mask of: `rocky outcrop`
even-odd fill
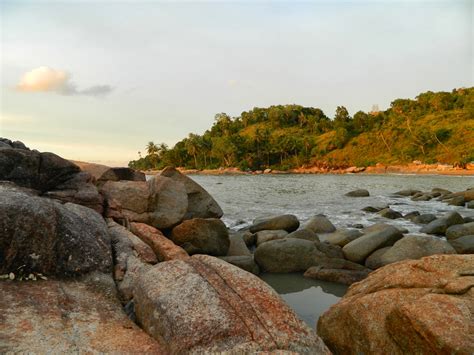
[[[262,221],[256,221],[249,229],[251,233],[254,233],[265,230],[284,230],[290,233],[298,229],[300,224],[296,216],[292,215],[280,215],[282,216],[277,216],[261,220]]]
[[[94,179],[98,185],[102,185],[105,181],[118,181],[122,180],[133,181],[146,181],[145,174],[130,168],[124,167],[111,167],[99,164],[77,161],[73,161],[74,164],[78,166],[81,170],[90,174]]]
[[[336,231],[336,227],[332,224],[328,218],[322,215],[317,215],[313,217],[302,227],[315,233],[331,233],[335,231]]]
[[[194,218],[196,219],[187,220],[174,228],[171,232],[170,237],[173,242],[183,248],[189,255],[198,254],[205,254],[217,256],[226,256],[230,245],[228,229],[221,220],[213,218],[208,219]]]
[[[78,275],[94,271],[110,272],[112,268],[112,259],[110,243],[110,239],[105,222],[99,214],[88,208],[79,205],[68,203],[63,205],[56,201],[38,197],[7,185],[0,185],[0,251],[0,274],[11,272],[17,273],[20,268],[22,273],[37,272],[49,275],[67,276]]]
[[[166,349],[142,330],[129,319],[123,311],[120,303],[102,290],[82,282],[72,281],[15,282],[0,281],[0,353],[64,353],[129,353],[164,354]],[[111,288],[114,288],[111,277],[109,281]]]
[[[208,256],[200,255],[183,260],[160,263],[144,274],[135,293],[135,311],[139,322],[147,332],[161,343],[167,343],[167,353],[202,353],[209,352],[254,353],[260,351],[269,351],[286,350],[302,354],[328,354],[324,345],[311,329],[305,325],[271,288],[258,278],[221,260]]]
[[[466,255],[436,255],[417,260],[400,262],[386,266],[372,273],[364,280],[351,286],[340,302],[330,308],[318,321],[317,331],[334,354],[364,354],[379,353],[383,348],[383,353],[396,354],[414,353],[423,354],[442,354],[449,353],[470,354],[474,352],[474,331],[472,317],[474,306],[474,257]]]
[[[223,214],[222,209],[212,196],[208,192],[192,179],[180,173],[179,171],[172,167],[167,167],[162,171],[160,175],[173,179],[175,181],[181,182],[185,187],[188,199],[188,207],[184,219],[201,218],[221,218]]]
[[[130,225],[132,232],[137,236],[144,242],[151,247],[159,261],[165,261],[179,259],[184,259],[190,257],[185,250],[179,246],[175,244],[169,239],[164,236],[161,231],[151,226],[142,223],[132,222]]]
[[[108,201],[112,201],[120,206],[122,215],[130,221],[149,224],[159,229],[165,229],[170,228],[180,223],[184,217],[188,207],[187,193],[182,183],[163,176],[156,176],[147,182],[135,181],[108,181],[102,186],[101,191],[106,197]]]

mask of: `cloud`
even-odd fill
[[[112,92],[113,88],[108,85],[96,85],[83,89],[79,90],[76,85],[71,80],[71,76],[66,72],[61,70],[57,70],[46,66],[42,66],[25,73],[22,77],[16,88],[20,91],[27,92],[55,92],[64,95],[73,95],[96,96],[94,97],[104,96]]]

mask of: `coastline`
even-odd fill
[[[292,169],[285,171],[268,169],[253,171],[243,171],[236,167],[213,169],[192,169],[176,168],[182,173],[188,175],[254,175],[271,174],[275,175],[284,174],[376,174],[391,174],[414,175],[438,175],[461,176],[474,176],[474,163],[466,164],[466,168],[461,168],[443,164],[420,164],[414,163],[402,165],[386,165],[378,163],[375,166],[363,167],[335,168],[314,167],[303,167]],[[154,175],[160,173],[160,170],[143,170],[142,172],[148,175]]]

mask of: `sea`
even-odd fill
[[[450,206],[437,200],[413,202],[410,198],[395,196],[394,192],[405,189],[416,189],[427,192],[436,187],[458,192],[474,186],[474,176],[404,175],[368,175],[356,174],[334,175],[293,174],[277,175],[188,175],[206,189],[216,200],[224,211],[223,220],[230,229],[238,230],[249,226],[255,218],[283,214],[295,214],[303,224],[314,215],[325,214],[337,228],[346,228],[359,224],[365,226],[380,222],[384,222],[405,228],[412,234],[418,234],[421,227],[405,219],[389,220],[375,214],[361,211],[362,207],[387,205],[403,214],[413,211],[441,215],[449,211],[457,210],[463,217],[470,216],[474,217],[474,210],[462,207]],[[347,289],[344,285],[304,278],[299,272],[288,274],[261,274],[261,278],[274,288],[303,321],[314,328],[320,315],[343,296]],[[370,197],[354,198],[343,196],[347,192],[360,188],[370,191]]]

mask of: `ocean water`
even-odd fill
[[[371,205],[383,205],[388,204],[391,208],[404,214],[416,210],[422,213],[432,213],[440,215],[448,211],[457,210],[462,216],[474,216],[474,210],[453,206],[437,201],[414,202],[407,198],[396,197],[392,195],[396,191],[409,188],[430,191],[434,186],[454,191],[460,191],[474,186],[474,177],[460,176],[408,175],[346,175],[189,175],[200,184],[217,200],[224,212],[223,220],[230,229],[239,229],[249,225],[256,217],[289,213],[297,216],[303,223],[315,214],[323,213],[339,228],[359,224],[366,226],[379,222],[385,222],[407,228],[409,232],[415,234],[419,232],[420,226],[403,219],[389,220],[374,214],[361,211],[363,207]],[[343,296],[347,288],[343,285],[307,279],[300,274],[264,274],[260,277],[273,287],[304,321],[314,328],[320,315]],[[360,198],[344,197],[345,193],[359,188],[369,189],[370,197]]]

